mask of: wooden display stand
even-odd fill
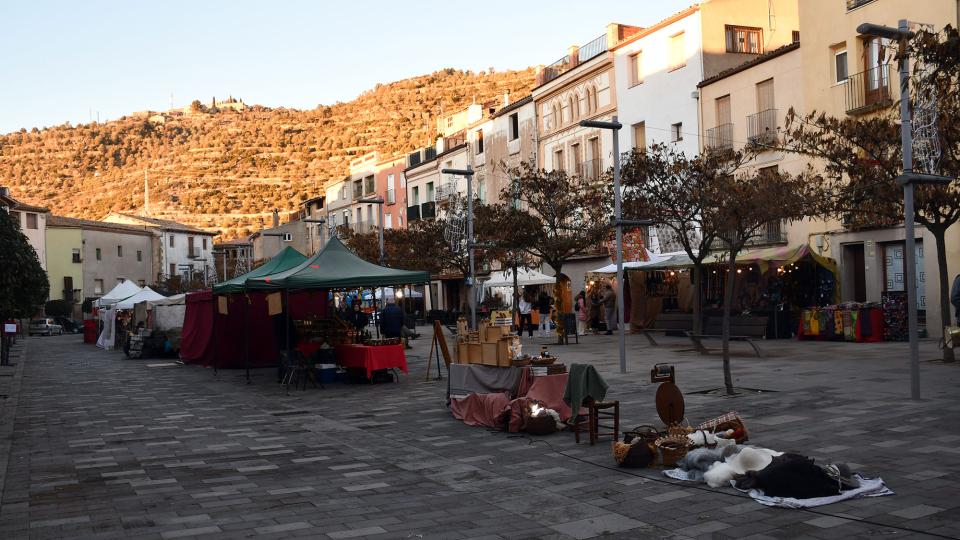
[[[457,351],[457,363],[464,364],[477,364],[504,367],[509,367],[519,348],[519,337],[510,333],[510,327],[505,325],[491,325],[483,320],[477,332],[465,332],[458,336]]]

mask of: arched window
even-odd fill
[[[558,128],[560,124],[559,109],[556,103],[551,105],[551,124],[547,129],[554,129]]]
[[[587,97],[588,109],[590,113],[594,112],[598,109],[597,98],[597,94],[596,87],[591,85],[587,89]]]
[[[577,118],[578,114],[576,103],[573,96],[568,97],[568,101],[569,115],[570,121],[574,121]]]

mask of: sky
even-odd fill
[[[348,1],[175,1],[56,1],[0,2],[0,133],[63,124],[115,119],[135,111],[168,109],[183,106],[198,98],[203,102],[232,95],[250,104],[307,109],[353,98],[376,85],[451,67],[464,70],[515,69],[552,62],[563,56],[568,46],[585,43],[602,34],[610,21],[645,27],[690,5],[695,0],[584,0],[452,2]]]

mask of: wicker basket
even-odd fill
[[[678,461],[685,456],[689,449],[689,441],[685,434],[681,437],[672,436],[668,435],[657,439],[654,444],[659,451],[662,465],[666,467],[675,467]]]
[[[531,363],[536,366],[544,366],[553,364],[556,360],[556,357],[535,357],[531,359]]]
[[[520,358],[516,358],[511,361],[511,365],[517,367],[523,367],[531,365],[531,359],[528,357],[522,357]]]
[[[548,414],[543,414],[539,416],[531,416],[526,419],[524,426],[524,432],[534,435],[548,435],[556,432],[556,422],[552,416]]]
[[[662,435],[655,427],[648,425],[643,425],[632,428],[631,430],[623,432],[623,442],[629,444],[635,439],[638,438],[649,444],[653,444],[657,438],[658,438]]]

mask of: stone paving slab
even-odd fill
[[[614,467],[608,443],[576,445],[568,433],[536,438],[461,425],[445,409],[445,381],[424,381],[430,329],[409,354],[410,373],[399,384],[343,385],[285,393],[275,382],[275,370],[258,370],[248,386],[241,372],[169,365],[163,360],[133,360],[80,343],[77,336],[30,338],[19,346],[16,376],[0,377],[0,392],[15,397],[0,404],[8,435],[0,438],[0,464],[0,538],[553,538],[739,538],[919,536],[923,531],[960,538],[960,500],[955,494],[960,475],[960,399],[956,398],[960,367],[925,361],[922,368],[923,401],[910,402],[905,343],[861,344],[777,341],[763,343],[769,358],[733,357],[735,385],[771,391],[734,397],[689,393],[720,386],[720,357],[678,351],[684,340],[665,337],[663,347],[650,347],[642,337],[628,336],[629,373],[619,374],[613,337],[585,336],[579,345],[550,347],[563,362],[592,362],[612,386],[608,398],[621,400],[622,426],[658,424],[648,374],[653,363],[675,364],[691,423],[737,409],[745,419],[755,444],[853,464],[867,475],[882,475],[897,496],[850,501],[811,512],[765,508],[731,489],[712,490],[666,479],[656,470],[625,470]],[[524,347],[537,349],[549,340],[523,338]],[[925,357],[936,356],[932,342],[921,348]]]

